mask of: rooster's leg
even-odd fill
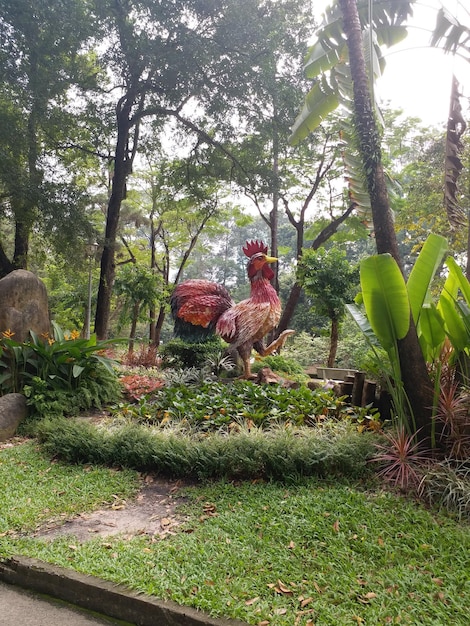
[[[274,340],[269,346],[265,347],[261,341],[255,342],[253,345],[254,349],[263,357],[270,355],[277,350],[283,347],[288,337],[289,336],[295,333],[295,331],[289,329],[282,332],[277,339]]]
[[[249,380],[256,377],[251,372],[251,362],[250,362],[252,346],[251,342],[238,346],[237,350],[243,362],[244,372],[241,378]]]

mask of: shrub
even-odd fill
[[[13,392],[25,393],[30,410],[30,415],[34,418],[51,415],[75,414],[82,410],[100,406],[111,401],[115,402],[120,397],[120,389],[112,360],[106,356],[105,349],[110,345],[109,341],[97,342],[95,335],[88,339],[81,338],[77,332],[67,335],[53,322],[53,336],[38,337],[34,332],[30,331],[30,339],[24,342],[15,342],[11,333],[4,332],[0,344],[0,366],[3,370],[0,380],[0,390],[2,394]]]
[[[254,374],[263,367],[268,367],[275,372],[288,375],[290,377],[305,379],[308,379],[303,366],[298,361],[293,358],[289,358],[283,355],[272,355],[261,358],[263,359],[256,359],[251,369]]]
[[[222,343],[219,337],[215,336],[204,342],[188,342],[178,338],[172,340],[160,348],[160,354],[162,358],[162,367],[169,368],[182,368],[201,367],[210,360],[216,358],[222,347]]]
[[[448,511],[456,513],[459,519],[470,518],[470,463],[467,461],[458,461],[447,459],[442,462],[432,465],[428,471],[426,471],[420,483],[418,492],[421,497],[429,503],[444,509]]]
[[[121,405],[115,409],[116,416],[123,415],[141,423],[163,426],[186,425],[186,430],[195,431],[230,431],[246,423],[264,427],[268,427],[274,424],[313,425],[324,421],[329,418],[336,419],[343,417],[349,421],[351,419],[350,410],[346,410],[343,399],[336,397],[332,389],[319,389],[311,390],[304,385],[294,389],[288,389],[278,385],[258,385],[250,381],[237,380],[227,383],[215,381],[192,384],[187,380],[183,383],[167,385],[148,396],[141,398],[137,404]]]
[[[369,473],[368,461],[373,451],[371,436],[357,433],[347,424],[331,424],[328,428],[274,429],[264,432],[257,428],[245,429],[224,437],[213,433],[201,438],[195,438],[178,432],[155,430],[136,425],[127,426],[118,430],[107,431],[93,426],[88,423],[71,419],[44,420],[38,425],[36,433],[46,453],[51,454],[68,462],[99,463],[131,468],[141,471],[152,471],[159,475],[200,479],[222,478],[292,480],[305,476],[346,476],[359,477]]]

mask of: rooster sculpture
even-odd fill
[[[283,346],[288,336],[296,331],[286,330],[266,348],[262,339],[277,326],[281,315],[281,303],[277,294],[270,281],[275,275],[269,264],[276,262],[278,258],[267,256],[267,246],[261,241],[247,241],[242,251],[248,258],[247,271],[251,286],[250,297],[236,304],[225,287],[216,283],[199,279],[191,279],[177,285],[171,297],[171,308],[174,321],[174,330],[175,336],[187,339],[202,339],[215,332],[238,352],[244,364],[244,378],[252,378],[250,363],[250,358],[253,347],[261,356],[268,356]]]

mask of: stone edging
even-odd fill
[[[14,557],[9,559],[0,560],[0,578],[3,582],[51,597],[108,617],[124,621],[137,626],[209,626],[247,626],[243,621],[212,618],[193,608],[181,606],[169,601],[163,601],[131,591],[122,586],[34,559],[25,557]]]

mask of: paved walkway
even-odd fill
[[[0,582],[0,626],[101,626],[121,623],[116,621],[96,616],[59,601],[55,601],[4,583]]]

